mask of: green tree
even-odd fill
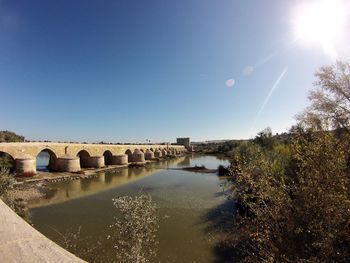
[[[26,139],[24,137],[16,134],[14,132],[8,131],[4,130],[6,131],[0,131],[0,143],[3,142],[22,142]]]
[[[252,151],[241,167],[242,172],[236,179],[233,189],[233,196],[238,202],[239,213],[236,218],[232,242],[233,247],[239,251],[242,262],[350,262],[350,211],[349,182],[347,174],[345,147],[341,140],[329,133],[297,133],[292,140],[291,149],[291,162],[285,162],[283,157],[273,151],[269,152],[256,149]]]
[[[291,129],[291,134],[288,139],[282,143],[275,141],[271,144],[268,140],[272,138],[269,132],[261,132],[254,140],[257,147],[250,147],[245,151],[238,152],[241,156],[240,168],[241,172],[234,183],[233,196],[237,201],[238,213],[232,233],[231,245],[236,248],[242,261],[247,262],[350,262],[350,197],[349,164],[350,92],[350,68],[349,64],[338,62],[335,66],[321,68],[316,74],[317,79],[315,83],[316,89],[310,93],[311,104],[299,117],[300,122]],[[341,134],[337,131],[348,131]],[[338,132],[330,131],[334,129]]]
[[[262,131],[258,133],[258,134],[253,141],[257,144],[264,148],[271,149],[272,149],[275,143],[276,143],[275,139],[272,134],[272,131],[270,127],[267,127]]]
[[[297,116],[298,119],[304,127],[315,130],[344,129],[350,132],[350,64],[348,63],[338,61],[335,65],[321,67],[314,75],[318,78],[314,83],[315,89],[310,92],[309,97],[311,104],[303,113]]]

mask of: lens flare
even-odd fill
[[[342,0],[318,0],[316,1],[309,1],[299,6],[294,17],[294,34],[298,41],[305,45],[314,47],[317,46],[322,47],[326,54],[336,58],[336,49],[335,47],[345,33],[346,11],[347,7]]]

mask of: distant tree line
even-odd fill
[[[7,142],[24,142],[25,139],[24,136],[17,135],[16,133],[9,131],[5,131],[7,130],[3,131],[0,131],[0,143]],[[7,153],[0,152],[0,170],[4,172],[4,171],[11,172],[13,171],[13,166],[14,161],[10,155],[6,154]]]
[[[24,142],[26,137],[18,135],[15,133],[10,131],[4,130],[6,131],[0,131],[0,143],[5,142]]]

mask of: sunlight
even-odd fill
[[[335,45],[340,39],[345,32],[345,24],[346,12],[345,14],[346,7],[343,1],[339,0],[320,0],[318,1],[310,1],[302,5],[298,8],[294,18],[294,32],[298,41],[305,45],[309,45],[313,47],[321,47],[325,53],[335,59],[337,55]]]

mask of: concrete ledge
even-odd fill
[[[85,262],[56,244],[32,227],[14,212],[0,199],[0,254],[1,262],[11,263],[46,262],[54,263],[71,262]]]

